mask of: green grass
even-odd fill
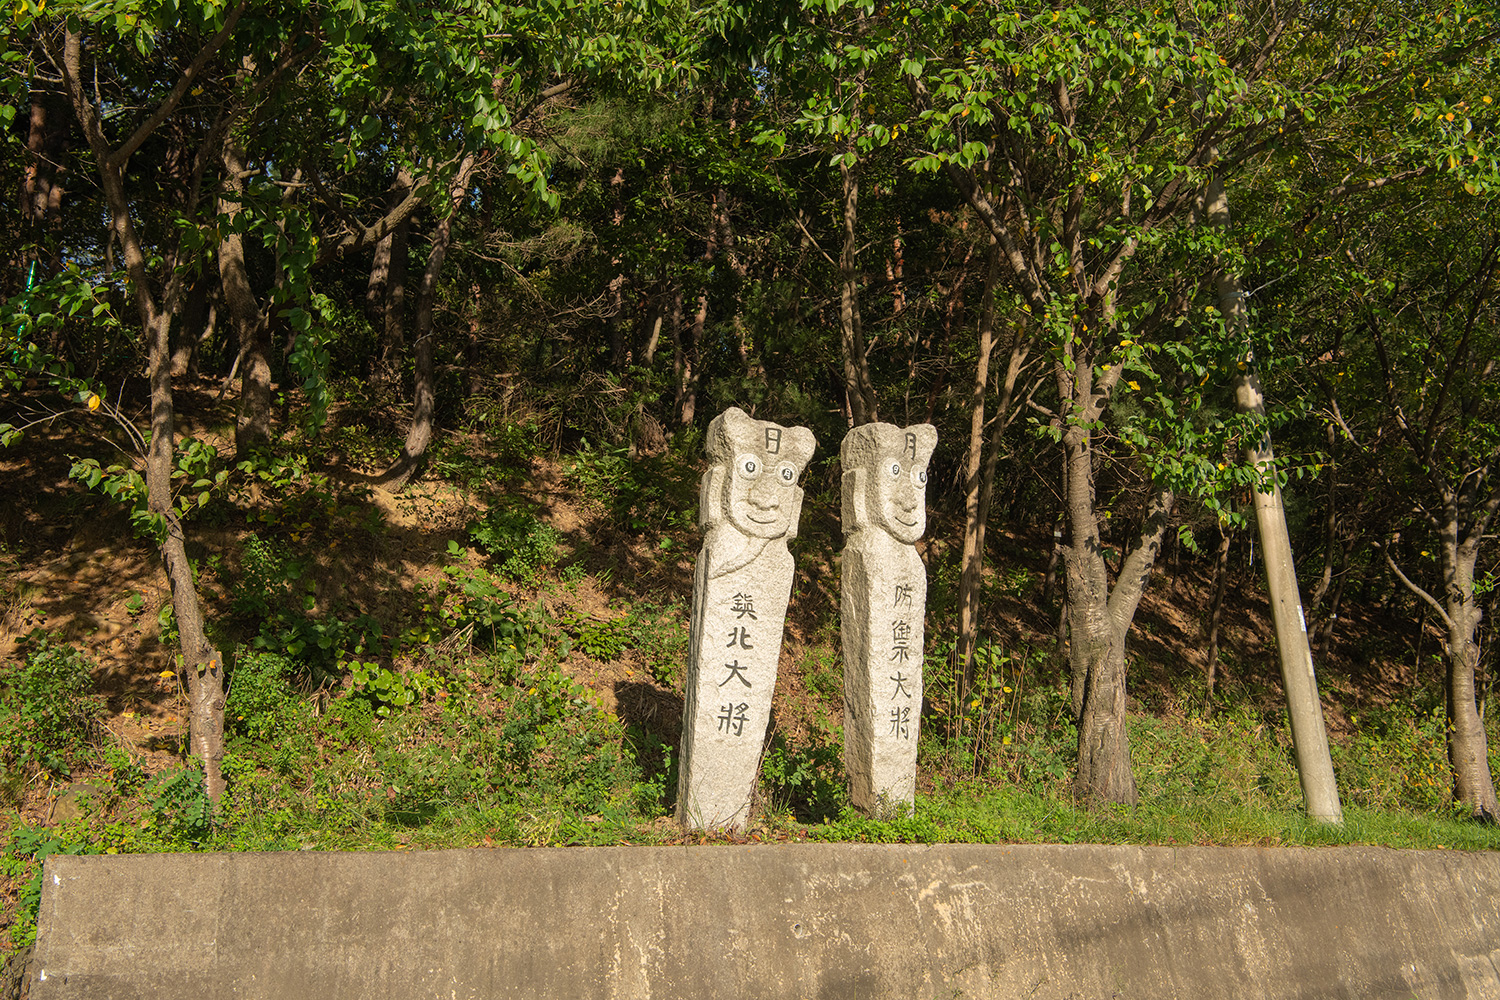
[[[669,819],[675,787],[674,751],[649,732],[628,728],[558,668],[555,655],[545,650],[527,656],[449,661],[430,668],[432,682],[412,704],[391,708],[360,687],[347,687],[316,713],[291,682],[296,665],[266,654],[245,654],[231,703],[229,752],[223,765],[230,789],[211,813],[202,794],[201,776],[189,768],[148,776],[117,746],[88,753],[70,728],[54,738],[74,772],[108,788],[79,819],[57,828],[23,827],[13,811],[0,837],[0,876],[6,883],[7,948],[25,947],[34,935],[41,861],[51,853],[85,854],[183,851],[416,850],[486,846],[545,847],[703,842],[729,838],[682,834]],[[1500,850],[1500,830],[1455,816],[1443,795],[1444,753],[1441,715],[1417,703],[1388,705],[1353,736],[1333,741],[1346,817],[1340,826],[1311,822],[1303,813],[1290,740],[1279,720],[1242,707],[1214,715],[1131,716],[1132,759],[1142,798],[1136,807],[1085,808],[1068,794],[1075,730],[1059,715],[1065,692],[1035,683],[996,709],[994,719],[969,716],[966,738],[944,736],[942,718],[928,718],[919,760],[923,788],[911,815],[883,821],[866,818],[848,807],[835,730],[814,729],[805,745],[780,737],[764,768],[761,815],[747,835],[753,839],[897,843],[1075,843],[1313,847],[1354,844],[1423,849]],[[44,645],[45,656],[61,657],[56,645]]]
[[[887,821],[871,820],[850,811],[828,824],[806,828],[811,840],[886,843],[1008,843],[1311,847],[1360,844],[1400,848],[1479,850],[1500,849],[1500,828],[1483,826],[1463,819],[1347,806],[1342,825],[1316,823],[1297,810],[1271,810],[1221,803],[1145,802],[1135,807],[1083,808],[1063,796],[1017,788],[958,785],[935,794],[919,795],[914,815]]]

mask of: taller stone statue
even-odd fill
[[[794,567],[786,542],[796,535],[804,491],[796,484],[817,443],[811,430],[757,420],[732,407],[711,421],[705,448],[712,462],[700,486],[700,526],[706,531],[696,565],[679,772],[677,820],[690,829],[742,830],[747,821],[772,700]]]
[[[846,540],[841,567],[841,625],[844,660],[845,761],[851,780],[851,796],[855,806],[870,815],[887,815],[909,807],[914,800],[918,728],[923,696],[922,681],[926,569],[913,544],[926,532],[925,495],[928,463],[937,441],[936,429],[928,423],[903,428],[876,422],[852,429],[842,441],[842,520]]]

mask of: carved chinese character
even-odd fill
[[[910,725],[910,707],[900,707],[890,710],[890,730],[888,735],[904,740],[909,739]]]
[[[738,660],[727,663],[723,666],[730,672],[717,686],[722,687],[732,679],[737,679],[747,688],[752,687],[750,680],[745,676],[744,672],[748,666],[741,666]]]
[[[742,626],[737,626],[729,633],[726,648],[733,648],[737,646],[747,650],[755,648],[749,641],[749,635],[747,629]]]
[[[909,621],[903,619],[892,621],[892,642],[890,660],[905,664],[910,659],[910,644],[912,633],[911,625]]]
[[[722,706],[718,719],[718,731],[728,733],[736,737],[742,736],[745,725],[748,721],[747,713],[748,703],[741,702],[737,704],[731,703]]]

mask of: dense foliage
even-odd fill
[[[670,733],[602,711],[561,665],[572,650],[603,664],[630,653],[654,692],[681,690],[682,610],[666,587],[607,618],[558,612],[548,593],[669,571],[691,546],[697,457],[706,422],[727,405],[813,429],[824,446],[808,472],[807,557],[829,567],[837,541],[837,442],[853,423],[932,421],[942,437],[933,465],[927,783],[939,797],[907,824],[869,824],[843,809],[836,719],[825,709],[797,735],[775,734],[765,756],[763,815],[826,820],[830,837],[1060,836],[1052,816],[1104,837],[1123,835],[1063,799],[1134,802],[1175,832],[1196,807],[1297,808],[1296,777],[1275,708],[1213,683],[1228,553],[1248,545],[1248,496],[1272,481],[1248,453],[1272,432],[1314,650],[1323,656],[1362,609],[1442,633],[1410,699],[1353,717],[1333,750],[1354,837],[1384,808],[1496,818],[1488,702],[1499,502],[1500,20],[1488,2],[1337,5],[1190,0],[1159,4],[591,1],[432,4],[355,0],[15,0],[0,28],[0,386],[0,435],[13,458],[62,441],[76,486],[158,548],[173,589],[158,616],[199,731],[220,713],[225,742],[190,746],[198,768],[151,776],[115,747],[103,796],[137,812],[71,841],[27,831],[4,855],[17,874],[48,850],[248,846],[405,842],[439,816],[458,817],[468,840],[551,843],[639,837],[674,788]],[[64,776],[103,743],[84,658],[55,637],[34,635],[1,680],[0,762],[14,803],[37,775]],[[1178,722],[1126,714],[1127,638],[1152,570],[1169,549],[1209,579],[1207,681],[1180,695]],[[339,576],[334,552],[390,543],[374,494],[409,503],[424,483],[446,483],[473,502],[430,579],[375,561],[362,579]],[[544,455],[597,529],[634,555],[600,566],[522,488]],[[840,671],[832,617],[813,625],[800,687],[836,707]],[[1059,540],[1043,587],[1028,582],[1004,539],[1052,535]],[[1269,413],[1236,410],[1235,388],[1257,375]],[[1234,837],[1293,836],[1217,812]],[[173,426],[185,392],[200,400],[193,436]],[[199,548],[194,531],[230,528],[233,542]],[[1025,629],[995,611],[1024,603]]]

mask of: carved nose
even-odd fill
[[[749,491],[747,497],[753,506],[761,510],[777,510],[782,502],[781,489],[773,484],[767,489],[763,483],[754,485]]]

